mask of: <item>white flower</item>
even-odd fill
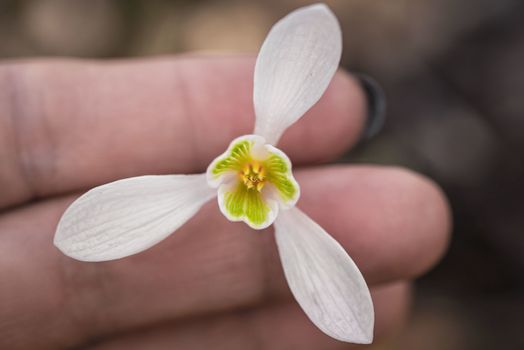
[[[265,228],[274,223],[276,240],[286,278],[294,296],[313,323],[325,333],[339,340],[357,343],[371,343],[373,336],[374,314],[370,294],[364,279],[357,267],[341,246],[317,224],[295,206],[300,194],[299,186],[291,174],[291,164],[287,156],[275,147],[284,130],[296,121],[321,97],[337,69],[341,54],[341,34],[338,21],[326,5],[317,4],[294,11],[274,25],[263,44],[256,62],[254,81],[254,101],[256,120],[254,135],[242,136],[232,141],[228,149],[211,163],[206,174],[186,175],[142,176],[120,180],[94,188],[75,201],[64,213],[57,227],[54,243],[65,254],[81,261],[102,261],[122,258],[142,251],[161,241],[175,231],[193,216],[202,205],[218,194],[219,209],[229,220],[245,222],[255,229]]]

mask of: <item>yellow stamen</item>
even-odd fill
[[[260,163],[255,161],[246,164],[242,167],[242,171],[239,175],[241,179],[245,186],[249,189],[255,189],[260,192],[264,186],[265,182],[265,170]]]
[[[243,174],[247,176],[248,175],[249,175],[251,171],[250,166],[250,164],[245,164],[243,168]]]
[[[266,173],[265,168],[262,168],[259,170],[259,174],[258,175],[261,180],[264,180],[265,178]]]

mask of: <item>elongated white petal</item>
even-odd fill
[[[275,145],[285,129],[300,118],[303,114],[315,104],[323,94],[337,69],[341,57],[342,45],[341,31],[337,19],[325,4],[317,4],[295,10],[274,25],[263,44],[257,59],[254,78],[254,103],[256,115],[255,134],[265,137],[268,143]]]
[[[285,275],[291,290],[297,301],[314,324],[328,335],[339,340],[355,343],[367,344],[371,342],[373,337],[374,313],[371,297],[365,281],[358,268],[342,247],[316,223],[300,210],[295,207],[281,212],[275,222],[276,239]]]
[[[117,259],[140,252],[152,246],[165,238],[191,218],[204,203],[216,195],[216,191],[208,187],[205,173],[197,175],[173,175],[133,177],[106,184],[92,189],[73,202],[63,215],[58,225],[53,243],[66,255],[82,261],[101,261]]]

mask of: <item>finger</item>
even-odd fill
[[[324,334],[311,323],[296,303],[286,303],[258,309],[199,319],[192,322],[177,322],[155,327],[147,330],[137,331],[110,339],[88,349],[94,350],[141,349],[170,349],[189,350],[212,349],[220,350],[251,349],[269,349],[273,350],[286,349],[316,350],[320,349],[331,350],[360,348],[356,345],[337,341]],[[392,284],[373,288],[371,292],[375,304],[376,318],[374,343],[378,343],[382,339],[390,335],[403,326],[409,309],[410,291],[409,285],[403,281]]]
[[[252,133],[254,122],[252,92],[254,56],[183,56],[173,59],[139,60],[110,63],[64,60],[7,64],[0,67],[0,117],[0,193],[0,208],[25,201],[35,196],[40,197],[89,187],[119,178],[145,174],[202,172],[213,158],[224,151],[233,137]],[[365,104],[363,92],[356,81],[344,72],[339,72],[321,101],[298,123],[293,126],[285,136],[281,146],[297,163],[316,162],[333,158],[349,147],[357,139],[363,124]]]
[[[13,322],[8,330],[16,335],[23,329],[45,339],[56,342],[70,342],[76,339],[105,334],[164,320],[249,306],[260,303],[269,298],[290,297],[280,264],[272,231],[254,231],[240,223],[231,223],[220,214],[215,203],[210,203],[180,230],[160,244],[141,254],[117,261],[95,264],[77,262],[60,254],[51,244],[56,222],[71,199],[53,201],[10,214],[0,220],[0,281],[12,281],[0,290],[0,300],[6,300],[0,313]],[[298,204],[343,245],[363,272],[369,285],[400,279],[408,279],[425,271],[440,257],[446,244],[449,221],[447,207],[440,192],[427,180],[404,170],[393,168],[340,166],[297,172],[304,196]],[[33,293],[36,287],[40,293]]]

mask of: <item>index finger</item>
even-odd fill
[[[82,189],[120,178],[144,174],[187,173],[202,172],[215,156],[224,151],[230,141],[236,136],[252,133],[254,118],[252,95],[254,56],[185,56],[150,60],[108,61],[42,60],[8,64],[0,67],[0,90],[5,92],[0,98],[0,193],[0,208],[23,202],[35,197],[47,196]],[[323,161],[337,156],[355,142],[362,127],[365,104],[363,93],[355,80],[343,72],[339,72],[320,102],[286,133],[280,145],[297,164]]]

